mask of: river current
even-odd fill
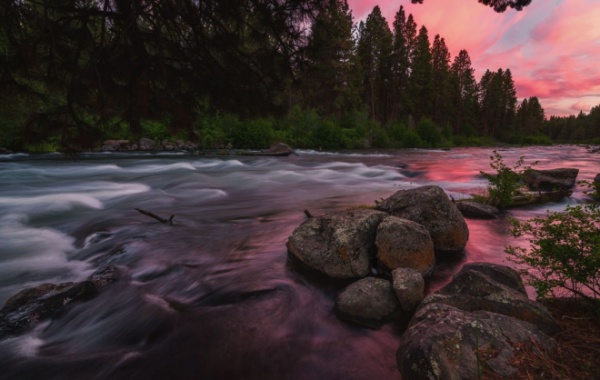
[[[363,329],[339,320],[333,313],[336,295],[345,284],[331,283],[305,272],[288,259],[285,244],[289,235],[305,218],[303,209],[317,215],[355,205],[371,205],[399,190],[432,184],[440,186],[456,200],[484,192],[487,184],[479,170],[489,171],[490,147],[447,150],[400,150],[338,153],[302,151],[288,157],[209,157],[180,154],[86,154],[76,161],[63,160],[57,155],[0,155],[0,305],[17,292],[40,284],[84,280],[103,264],[116,264],[128,272],[128,278],[104,289],[97,298],[68,306],[58,319],[42,322],[22,335],[0,339],[0,379],[399,379],[395,358],[402,327],[391,323],[378,330]],[[471,235],[463,255],[439,261],[427,285],[430,292],[444,285],[465,263],[483,261],[510,265],[503,250],[506,245],[519,244],[509,234],[508,217],[527,219],[586,200],[580,187],[571,196],[558,203],[512,210],[492,221],[467,220]],[[600,156],[578,146],[504,148],[500,152],[510,167],[523,155],[527,163],[539,161],[535,168],[579,167],[578,180],[592,180],[600,170]],[[165,218],[175,214],[172,227],[136,212],[135,208],[146,210]]]

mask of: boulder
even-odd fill
[[[437,292],[426,297],[422,302],[421,306],[433,303],[443,303],[465,311],[474,311],[483,310],[509,316],[527,322],[536,324],[538,328],[548,334],[554,334],[560,331],[560,327],[547,309],[543,305],[528,298],[521,280],[517,272],[508,267],[493,264],[480,263],[471,265],[466,265],[456,274],[451,282]]]
[[[511,378],[517,370],[510,365],[510,359],[521,354],[523,349],[536,350],[533,346],[532,341],[542,349],[552,349],[556,343],[533,324],[507,316],[486,311],[466,312],[448,305],[432,303],[419,308],[414,317],[408,330],[402,335],[397,355],[397,365],[403,379],[415,379],[468,380],[480,378],[480,370],[486,368],[503,378]]]
[[[89,279],[94,285],[97,290],[101,289],[111,284],[116,282],[129,276],[127,270],[117,266],[113,265],[107,265],[102,267],[97,270],[91,275]]]
[[[339,294],[336,304],[336,311],[340,318],[369,327],[374,328],[380,327],[383,323],[391,319],[399,307],[399,303],[394,291],[391,283],[384,279],[372,277],[367,277],[352,283]]]
[[[600,173],[598,173],[595,177],[593,181],[593,183],[596,188],[600,188]]]
[[[141,138],[138,143],[139,150],[147,151],[148,150],[154,150],[158,147],[155,141],[147,138]]]
[[[292,153],[293,153],[293,149],[291,147],[284,143],[278,143],[269,147],[268,149],[264,150],[264,153],[276,155],[288,155]]]
[[[423,276],[416,270],[408,268],[399,268],[392,271],[393,283],[393,288],[397,298],[403,311],[410,312],[414,310],[424,297],[425,287],[425,282]]]
[[[437,186],[425,186],[408,190],[401,190],[376,205],[376,209],[387,212],[394,216],[413,221],[422,225],[428,230],[433,241],[434,249],[438,252],[459,252],[463,250],[469,237],[468,227],[462,215],[454,203],[449,200],[443,189]]]
[[[464,217],[474,219],[492,219],[496,218],[500,211],[496,207],[489,205],[472,201],[460,201],[455,203],[458,209]]]
[[[477,379],[480,368],[486,367],[499,376],[509,378],[517,371],[509,364],[514,355],[522,354],[517,349],[537,350],[537,346],[543,349],[551,349],[556,343],[550,336],[560,330],[556,322],[542,305],[528,299],[521,278],[515,270],[505,266],[482,263],[467,264],[454,278],[452,282],[424,299],[420,304],[401,340],[397,356],[398,367],[403,378],[416,379]]]
[[[434,247],[433,242],[427,230],[421,225],[406,219],[402,219],[394,216],[388,216],[378,225],[375,243],[377,247],[377,260],[387,268],[391,270],[398,268],[409,268],[414,269],[424,276],[432,270],[435,262]]]
[[[556,168],[558,169],[542,170],[534,170],[536,169],[527,170],[524,174],[523,179],[527,186],[532,190],[548,191],[570,189],[574,187],[579,170],[575,168]]]
[[[287,243],[288,252],[294,257],[309,267],[332,278],[344,279],[366,277],[371,271],[371,261],[376,252],[375,239],[377,228],[380,223],[387,215],[381,212],[370,209],[362,209],[358,208],[335,212],[330,214],[310,218],[303,222],[290,236]]]
[[[173,151],[178,149],[176,148],[178,148],[176,143],[166,139],[164,139],[163,141],[162,139],[161,145],[162,149],[168,151]]]
[[[0,154],[10,154],[13,152],[3,147],[0,147]]]
[[[104,141],[100,149],[100,151],[110,152],[111,151],[125,151],[130,150],[129,140],[107,140],[105,141]]]
[[[58,284],[43,284],[36,287],[23,290],[7,300],[4,306],[0,311],[0,338],[9,335],[20,333],[41,320],[55,316],[68,304],[78,301],[88,299],[95,295],[97,289],[91,281],[85,281],[76,283],[69,282]]]

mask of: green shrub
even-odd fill
[[[490,157],[490,167],[496,171],[496,174],[489,174],[482,171],[480,172],[489,182],[488,187],[489,203],[501,208],[509,207],[513,201],[513,197],[518,193],[524,173],[537,163],[537,161],[523,168],[524,161],[524,157],[520,157],[515,166],[512,168],[507,167],[503,160],[502,156],[495,149]]]
[[[271,135],[273,128],[272,121],[267,119],[260,118],[241,123],[233,132],[232,139],[234,148],[241,149],[261,149],[269,147],[271,140]]]
[[[526,236],[530,242],[530,251],[522,247],[508,246],[506,252],[511,256],[511,260],[518,264],[526,264],[534,270],[523,271],[530,285],[534,287],[539,297],[543,298],[549,295],[556,296],[558,292],[563,291],[589,299],[600,299],[600,208],[596,203],[582,206],[568,206],[564,212],[548,212],[546,218],[536,218],[523,222],[512,220],[513,228],[511,232],[515,238]]]
[[[438,127],[434,121],[428,118],[423,118],[419,123],[417,127],[417,132],[422,141],[429,147],[438,147],[442,140],[442,136],[440,132]]]

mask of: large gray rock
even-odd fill
[[[377,328],[390,319],[398,309],[399,303],[390,282],[384,279],[372,277],[368,277],[352,283],[339,294],[336,305],[336,311],[341,318],[373,328]]]
[[[483,310],[513,317],[537,325],[539,329],[550,335],[560,332],[560,327],[545,307],[539,303],[529,299],[518,274],[513,269],[503,266],[491,264],[479,263],[472,265],[466,265],[454,278],[452,282],[424,299],[421,304],[422,306],[434,303],[443,303],[465,311],[474,311]]]
[[[271,146],[267,149],[264,152],[264,153],[276,155],[288,155],[292,153],[293,153],[293,149],[291,147],[284,143],[278,143]]]
[[[393,283],[393,288],[402,310],[408,312],[413,311],[418,304],[424,299],[425,283],[423,276],[418,272],[413,269],[407,268],[399,268],[392,271]]]
[[[492,219],[496,218],[499,211],[496,207],[489,205],[477,202],[469,201],[461,201],[455,203],[458,209],[464,217],[468,218],[477,219]]]
[[[432,269],[435,262],[434,247],[433,242],[427,230],[421,225],[406,219],[402,219],[394,216],[389,216],[380,223],[377,229],[377,233],[375,243],[377,247],[377,259],[386,267],[391,270],[398,268],[410,268],[416,270],[422,275],[428,274]]]
[[[542,349],[550,349],[555,346],[555,342],[534,325],[511,317],[486,311],[466,312],[448,305],[433,303],[419,308],[414,317],[408,330],[403,334],[397,354],[397,365],[403,379],[418,380],[422,379],[457,380],[468,380],[477,379],[481,369],[486,368],[504,378],[510,378],[517,370],[510,365],[510,359],[522,353],[514,348],[516,344],[533,350],[537,349],[532,346],[532,340]]]
[[[463,250],[469,237],[469,232],[466,222],[454,203],[449,200],[443,189],[437,186],[425,186],[408,190],[400,190],[377,205],[376,209],[387,212],[395,216],[413,221],[422,225],[428,230],[433,241],[435,250],[439,252],[459,252]]]
[[[556,168],[558,169],[540,170],[531,169],[525,172],[523,179],[524,181],[531,190],[537,190],[548,191],[570,189],[574,187],[579,170],[576,168]]]
[[[522,353],[515,351],[515,344],[522,349],[538,350],[535,344],[543,349],[551,349],[556,343],[549,336],[561,330],[556,322],[542,305],[528,299],[521,279],[517,272],[505,266],[481,263],[468,264],[456,275],[452,282],[437,292],[425,298],[420,304],[410,323],[408,330],[403,334],[397,356],[398,367],[403,378],[416,379],[476,379],[480,368],[486,367],[500,376],[510,378],[517,369],[510,366],[510,359]]]
[[[332,278],[343,279],[365,277],[371,272],[371,261],[376,252],[375,239],[377,228],[381,221],[387,216],[385,213],[369,209],[358,209],[345,210],[307,219],[292,233],[287,243],[288,252],[308,266]]]

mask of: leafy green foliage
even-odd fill
[[[505,250],[517,264],[525,264],[533,269],[525,272],[530,284],[534,287],[539,297],[556,296],[559,291],[563,291],[586,298],[600,299],[600,208],[597,203],[588,205],[568,206],[564,212],[548,212],[546,218],[536,218],[523,222],[513,220],[512,235],[516,238],[524,236],[528,238],[530,245],[530,250],[517,246],[510,246]]]
[[[505,165],[503,158],[499,152],[494,149],[492,156],[490,156],[490,167],[496,171],[495,175],[480,171],[481,175],[485,177],[489,182],[488,186],[489,202],[500,208],[505,208],[510,206],[521,185],[521,180],[525,171],[530,170],[532,165],[536,165],[536,162],[524,167],[524,157],[520,157],[515,166],[511,168]]]
[[[428,118],[423,118],[419,123],[417,127],[417,132],[421,140],[429,147],[435,147],[439,146],[442,140],[442,136],[438,127],[435,122]]]

